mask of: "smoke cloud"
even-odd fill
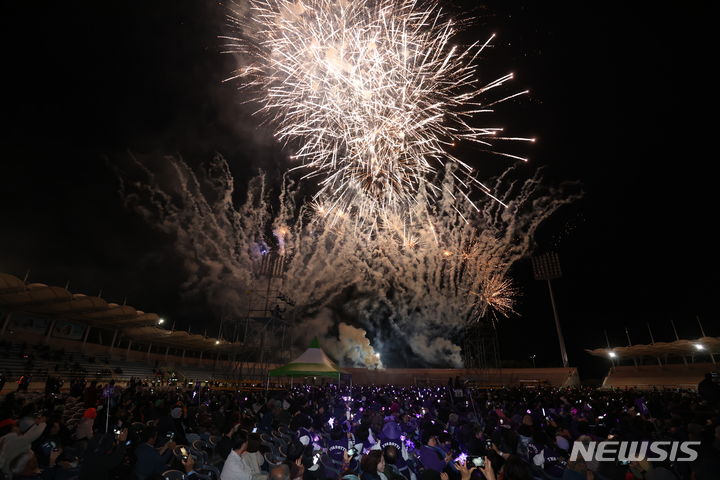
[[[183,287],[188,294],[203,297],[219,318],[245,319],[249,314],[249,305],[265,302],[283,307],[282,321],[289,325],[296,343],[306,347],[307,336],[320,336],[327,351],[343,365],[382,366],[375,353],[406,352],[406,365],[462,366],[461,348],[454,343],[464,328],[475,322],[484,322],[488,315],[501,316],[511,313],[515,292],[508,272],[513,264],[530,253],[536,228],[554,211],[581,196],[572,186],[544,187],[539,172],[529,180],[517,179],[518,172],[512,169],[496,180],[495,191],[506,192],[501,198],[508,208],[487,199],[472,204],[447,197],[431,208],[433,213],[410,227],[394,218],[385,218],[383,230],[366,231],[342,212],[329,213],[317,205],[299,204],[297,186],[287,178],[275,195],[268,189],[262,173],[250,181],[244,200],[235,206],[235,183],[225,160],[218,155],[194,171],[178,157],[144,158],[132,156],[118,170],[122,183],[121,194],[128,208],[134,209],[153,225],[174,237],[176,250],[184,258],[187,277]],[[268,265],[279,265],[283,277],[273,284],[287,304],[273,298],[265,299],[259,286],[267,284]],[[453,182],[453,174],[440,181]],[[283,345],[275,345],[272,350],[278,353]]]

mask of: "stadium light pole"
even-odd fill
[[[628,343],[628,347],[631,347],[632,345],[632,344],[627,327],[625,325],[625,331]],[[633,356],[633,361],[635,365],[636,369],[638,366],[637,358]]]
[[[654,336],[651,329],[649,322],[646,322],[647,327],[650,335],[651,343],[653,345],[655,345]],[[659,355],[656,358],[658,362],[659,366],[663,367],[662,366],[662,362]]]
[[[614,368],[615,364],[614,363],[614,359],[616,356],[615,352],[611,350],[611,346],[609,340],[608,333],[607,335],[607,330],[604,330],[604,334],[606,339],[607,347],[609,351],[609,355],[612,367]]]
[[[676,327],[673,320],[671,318],[670,322],[672,326],[674,333],[676,337],[676,341],[680,341],[679,336]],[[685,356],[686,355],[682,355],[682,358],[685,366],[687,366],[687,360]]]
[[[552,279],[560,278],[562,276],[558,254],[554,252],[549,252],[544,254],[533,257],[532,261],[534,276],[536,280],[543,280],[547,281],[557,332],[560,348],[563,365],[566,369],[569,366],[565,343],[561,327],[551,282]]]
[[[702,324],[700,318],[698,314],[696,317],[700,328],[701,334],[703,338],[707,336],[706,335]],[[710,357],[713,364],[716,365],[716,361],[714,356],[711,352],[710,355]]]

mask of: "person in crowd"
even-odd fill
[[[85,459],[80,469],[79,480],[109,480],[111,477],[111,472],[120,465],[123,460],[125,453],[125,443],[129,434],[127,429],[123,429],[116,439],[113,433],[107,433],[96,436],[89,442],[86,452]]]
[[[20,455],[30,451],[31,444],[41,436],[45,430],[46,426],[46,419],[42,416],[37,416],[32,425],[21,431],[17,421],[10,419],[0,422],[0,470],[9,473],[10,463]]]
[[[496,468],[491,457],[485,457],[484,461],[484,465],[480,468],[486,480],[496,480],[498,477],[503,480],[533,480],[533,475],[529,464],[517,455],[509,455],[503,462],[499,470],[499,476],[494,475]],[[467,468],[460,468],[462,478],[471,478],[467,473],[472,474],[473,469],[467,470]],[[583,480],[593,480],[591,477]]]
[[[158,449],[156,446],[158,438],[158,431],[153,427],[148,427],[143,431],[142,438],[142,442],[135,450],[136,461],[134,469],[135,473],[139,480],[145,480],[152,475],[156,473],[161,473],[167,469],[173,454],[173,450],[176,445],[174,441],[170,440],[166,442]]]
[[[88,440],[92,438],[94,433],[93,430],[94,423],[97,417],[97,410],[94,408],[87,408],[83,413],[82,417],[77,427],[75,434],[75,438],[78,440]]]
[[[379,435],[380,444],[380,448],[385,452],[388,446],[394,448],[391,455],[393,459],[391,466],[392,469],[396,469],[398,474],[404,476],[409,476],[409,468],[403,454],[405,450],[405,435],[402,434],[402,430],[399,424],[394,419],[386,422]],[[399,405],[395,400],[393,405]],[[387,455],[385,458],[387,467]],[[398,406],[396,412],[400,411]]]
[[[720,423],[712,429],[712,436],[708,435],[704,441],[697,460],[692,466],[692,480],[709,480],[718,477],[718,472],[720,472]]]
[[[698,393],[701,398],[710,403],[716,405],[720,404],[720,383],[716,383],[713,379],[712,373],[707,373],[702,381],[698,385]]]
[[[396,446],[392,445],[388,445],[383,448],[383,457],[385,465],[384,473],[388,480],[409,480],[409,470],[407,465],[405,469],[408,473],[408,477],[404,476],[402,472],[398,467],[397,464],[400,452]]]
[[[345,455],[349,448],[353,448],[354,446],[340,425],[335,425],[330,432],[330,440],[327,447],[327,454],[321,458],[322,470],[325,478],[338,478],[343,471],[343,460]]]
[[[452,459],[452,455],[449,453],[444,451],[439,445],[438,436],[433,433],[429,433],[426,437],[424,444],[421,449],[419,459],[421,463],[426,470],[433,470],[439,472],[443,472],[447,466],[448,462]]]
[[[79,480],[80,470],[80,458],[78,454],[74,449],[63,448],[55,461],[55,465],[50,464],[47,468],[53,469],[48,475],[54,480]],[[50,458],[50,462],[54,461],[52,455]]]
[[[287,447],[286,457],[284,464],[289,467],[291,480],[302,480],[305,471],[305,467],[303,463],[303,455],[305,451],[305,448],[299,440],[292,440]],[[347,462],[349,465],[349,460]]]
[[[54,469],[41,469],[34,451],[27,451],[14,458],[10,464],[10,471],[13,480],[55,480]],[[54,465],[62,450],[56,450],[51,456],[51,465]]]
[[[544,446],[540,452],[533,457],[533,462],[536,466],[541,467],[546,474],[554,478],[561,478],[567,465],[568,457],[567,451],[556,440],[556,444],[549,440]]]
[[[256,433],[250,433],[248,437],[246,450],[241,455],[243,461],[247,467],[253,480],[262,480],[267,478],[267,473],[263,473],[261,470],[262,465],[266,462],[260,450],[260,444],[261,446],[260,436]]]
[[[234,437],[241,425],[240,423],[227,423],[220,439],[217,443],[215,447],[215,451],[219,457],[223,459],[227,458],[234,444]]]
[[[240,430],[235,437],[235,442],[231,450],[224,463],[221,475],[221,480],[252,480],[252,473],[251,469],[243,459],[243,454],[248,450],[248,438],[244,431]]]
[[[31,381],[31,376],[28,374],[24,374],[19,378],[17,382],[18,386],[16,392],[27,392],[29,385]]]
[[[290,480],[290,469],[288,465],[284,464],[280,464],[270,469],[269,476],[269,480]]]
[[[562,480],[594,480],[594,474],[589,470],[586,462],[582,458],[575,461],[568,461],[567,466],[563,472]],[[636,478],[644,478],[644,476],[640,476]],[[642,470],[638,470],[638,472],[645,472]]]
[[[195,461],[194,456],[190,455],[185,459],[181,459],[180,463],[182,464],[183,470],[185,474],[185,480],[200,480],[201,477],[199,473],[195,471]]]
[[[695,391],[596,390],[584,387],[558,388],[543,385],[536,388],[509,387],[486,390],[467,388],[460,394],[445,387],[384,385],[365,386],[299,385],[284,391],[230,391],[214,386],[176,385],[164,386],[137,378],[128,389],[116,384],[110,403],[98,395],[103,390],[96,385],[89,391],[97,396],[94,402],[74,383],[69,391],[12,393],[0,397],[0,463],[6,476],[60,480],[80,475],[81,480],[137,478],[151,480],[167,469],[179,470],[188,478],[206,476],[214,465],[224,480],[247,480],[272,474],[275,463],[285,465],[273,473],[291,480],[339,480],[355,473],[360,477],[393,480],[457,480],[470,472],[473,480],[498,476],[497,480],[525,480],[529,470],[534,478],[596,479],[653,480],[655,476],[672,475],[678,480],[718,479],[720,451],[720,409]],[[702,442],[696,462],[676,462],[569,462],[568,453],[574,443],[605,440],[692,440]],[[258,438],[247,433],[261,424],[278,445],[252,445]],[[476,462],[478,456],[489,458],[483,467],[461,467],[463,456]],[[326,467],[331,456],[339,463],[330,472]],[[348,457],[349,448],[357,448],[352,463]],[[179,452],[181,444],[192,453],[188,456]],[[188,443],[176,441],[184,435]]]
[[[380,450],[372,450],[366,455],[364,455],[361,461],[360,466],[362,472],[360,475],[360,480],[388,480],[384,473],[385,467],[385,463],[382,451]]]

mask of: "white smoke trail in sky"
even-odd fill
[[[322,205],[299,205],[295,185],[287,179],[277,194],[269,192],[262,174],[250,181],[244,202],[234,205],[235,183],[225,160],[218,155],[195,171],[179,158],[148,159],[132,158],[131,168],[122,174],[122,194],[127,206],[141,213],[147,221],[175,237],[175,246],[184,259],[188,276],[183,288],[205,296],[209,305],[240,320],[246,315],[247,296],[262,280],[263,258],[272,253],[285,258],[281,292],[295,304],[284,318],[293,318],[297,332],[322,333],[332,338],[330,350],[336,358],[350,364],[379,365],[371,344],[354,347],[367,331],[375,348],[409,348],[415,358],[425,364],[461,366],[460,348],[452,342],[464,327],[488,314],[507,315],[512,311],[514,292],[508,273],[511,266],[530,252],[536,227],[559,207],[578,198],[576,193],[544,187],[538,174],[526,181],[512,181],[512,170],[497,180],[498,187],[504,185],[506,209],[492,201],[482,202],[479,214],[474,205],[447,196],[436,204],[426,219],[409,229],[404,219],[389,215],[382,219],[386,227],[371,233],[358,229],[355,220],[322,210]],[[446,173],[444,182],[453,182],[454,176]],[[343,314],[334,315],[339,303]]]

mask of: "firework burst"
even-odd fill
[[[319,188],[315,197],[328,212],[340,211],[372,225],[385,216],[400,214],[406,219],[418,214],[416,206],[419,201],[421,211],[440,196],[443,186],[435,180],[437,172],[449,163],[456,164],[457,182],[451,196],[465,198],[474,183],[491,196],[490,190],[473,177],[473,168],[449,152],[457,142],[470,141],[489,151],[517,159],[525,159],[495,150],[496,140],[533,140],[503,137],[501,127],[473,125],[473,118],[492,111],[496,104],[527,92],[520,92],[498,99],[487,94],[512,79],[512,73],[480,85],[477,59],[493,38],[463,48],[454,43],[460,25],[443,13],[436,1],[398,0],[376,0],[355,3],[345,0],[247,0],[248,9],[228,17],[238,35],[226,37],[228,51],[242,55],[243,65],[229,79],[243,79],[242,86],[252,92],[249,99],[260,104],[258,111],[274,126],[278,140],[294,147],[294,158],[305,173],[303,178],[317,178]]]
[[[269,257],[282,257],[282,293],[295,304],[285,317],[298,319],[298,331],[324,335],[310,321],[327,307],[340,303],[357,324],[372,334],[376,345],[408,345],[417,357],[430,362],[454,347],[451,364],[460,365],[459,348],[450,343],[467,325],[510,314],[517,294],[509,277],[509,268],[531,251],[534,234],[541,221],[565,204],[578,198],[572,191],[544,189],[540,176],[516,183],[509,172],[492,185],[507,194],[502,199],[509,205],[507,209],[492,201],[480,201],[481,213],[470,222],[464,221],[476,208],[467,201],[452,202],[450,196],[432,206],[428,221],[409,230],[392,214],[385,222],[388,227],[372,232],[358,232],[352,218],[332,216],[321,203],[298,205],[301,194],[288,182],[278,192],[279,205],[271,206],[269,189],[263,176],[250,180],[245,201],[237,207],[233,202],[235,184],[226,161],[218,156],[195,170],[181,160],[170,157],[139,159],[130,157],[127,174],[121,174],[122,193],[127,205],[142,214],[151,224],[173,236],[175,245],[189,272],[184,288],[196,295],[202,295],[221,314],[245,319],[249,303],[257,301],[257,291],[265,292],[268,271],[264,267]]]

